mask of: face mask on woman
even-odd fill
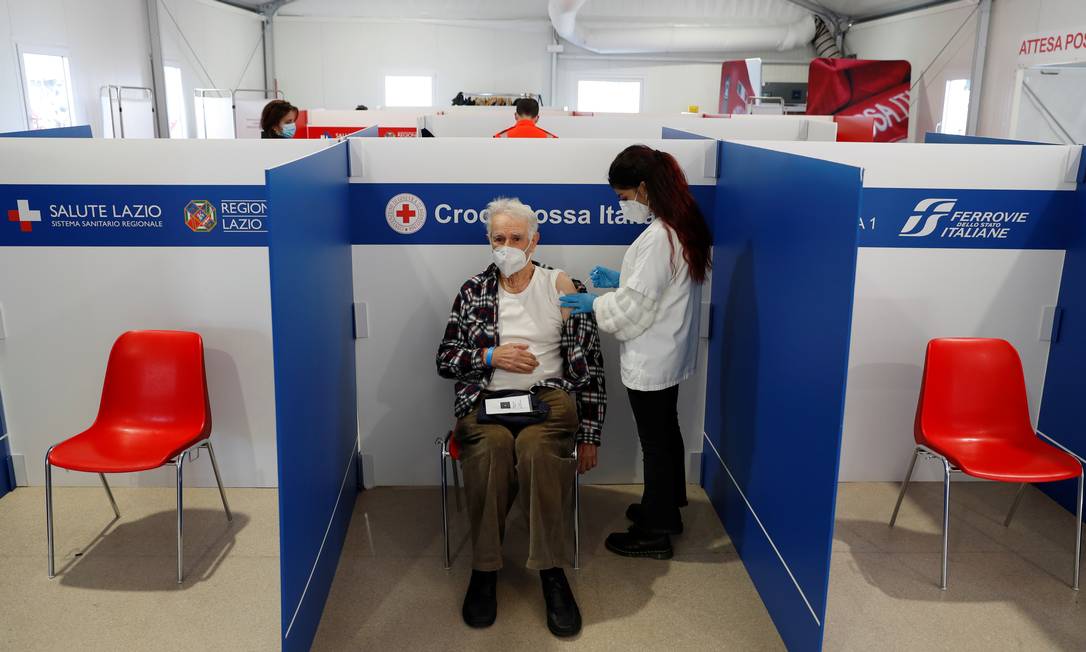
[[[648,206],[636,200],[619,200],[620,210],[620,216],[627,222],[638,224],[644,224],[650,221],[652,215],[651,210]]]
[[[502,246],[492,249],[492,255],[493,261],[497,266],[503,276],[509,277],[525,268],[528,263],[528,257],[524,251],[516,247]]]
[[[286,138],[294,138],[296,131],[296,123],[289,123],[282,126],[281,131],[282,136]]]

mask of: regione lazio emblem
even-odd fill
[[[426,208],[421,199],[411,193],[402,193],[393,197],[386,206],[386,221],[393,230],[404,235],[413,234],[422,228],[426,219]]]
[[[199,233],[204,233],[212,231],[215,227],[217,223],[217,217],[215,208],[212,202],[208,200],[191,200],[186,206],[184,210],[185,224],[193,231]]]

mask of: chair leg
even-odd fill
[[[1077,497],[1077,508],[1075,526],[1076,531],[1075,546],[1075,553],[1072,589],[1078,591],[1080,587],[1080,576],[1083,516],[1084,488],[1084,482],[1086,482],[1086,469],[1079,475]]]
[[[176,534],[177,554],[177,584],[183,583],[183,464],[186,453],[184,452],[178,455],[176,462],[176,478],[177,494],[176,498],[177,520]]]
[[[900,506],[908,488],[920,450],[919,448],[915,448],[900,489],[898,497],[889,523],[889,527],[893,528],[896,522]]]
[[[948,553],[949,531],[950,491],[950,477],[951,471],[949,461],[943,458],[944,472],[943,518],[942,531],[942,552],[941,575],[939,588],[946,591],[948,582]]]
[[[232,513],[228,503],[221,477],[212,445],[210,441],[206,441],[204,445],[207,449],[209,453],[209,457],[211,462],[226,515],[227,521],[232,521]]]
[[[454,494],[456,501],[456,505],[458,513],[462,512],[461,492],[462,493],[457,461],[450,458],[450,461],[452,469],[452,473],[454,484]]]
[[[118,507],[114,497],[106,479],[104,473],[99,473],[100,480],[106,492],[112,508],[116,518],[119,519],[120,515]]]
[[[51,446],[45,457],[45,489],[47,540],[47,565],[48,577],[52,580],[55,576],[54,534],[53,525],[52,474],[52,466],[48,459],[52,448]]]
[[[580,517],[579,484],[579,474],[575,468],[574,487],[574,553],[573,566],[574,570],[580,570],[580,534],[579,527]]]
[[[441,463],[441,487],[442,513],[444,544],[444,568],[447,570],[451,568],[448,517],[447,495],[448,491],[447,478],[446,452],[443,444],[440,457]]]
[[[1003,525],[1008,528],[1018,508],[1027,486],[1027,483],[1021,483],[1017,491],[1009,511]]]

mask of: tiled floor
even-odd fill
[[[1028,489],[1012,525],[1005,529],[1002,524],[1017,486],[999,483],[959,482],[952,486],[948,591],[940,591],[937,585],[940,567],[942,483],[916,483],[910,489],[894,530],[887,526],[899,485],[886,483],[848,483],[840,485],[828,607],[825,650],[1086,650],[1086,607],[1080,594],[1071,590],[1074,517],[1034,488]]]
[[[176,582],[174,489],[113,489],[123,518],[116,522],[101,488],[57,488],[54,493],[57,578],[47,579],[42,488],[20,488],[0,500],[0,651],[106,650],[276,650],[279,644],[279,563],[277,491],[265,489],[228,489],[228,496],[235,514],[233,523],[226,522],[216,489],[186,489],[185,532],[186,581],[180,586]]]
[[[439,497],[435,488],[381,488],[364,493],[357,503],[347,543],[314,647],[318,650],[533,650],[562,649],[599,650],[774,650],[784,649],[765,609],[702,489],[690,487],[690,506],[684,510],[686,533],[675,539],[676,557],[670,561],[624,559],[603,549],[605,534],[628,526],[623,515],[626,505],[638,495],[640,486],[592,486],[582,490],[582,569],[567,571],[585,619],[582,634],[571,640],[558,640],[546,630],[543,601],[537,573],[525,569],[526,528],[524,519],[514,508],[505,548],[506,566],[500,573],[498,619],[492,628],[474,631],[461,623],[460,608],[471,568],[466,518],[453,512],[454,565],[452,571],[443,571]]]

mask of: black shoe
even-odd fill
[[[641,527],[643,522],[643,506],[639,503],[633,503],[628,506],[625,515],[628,520]],[[681,519],[675,527],[656,529],[652,531],[662,534],[679,535],[683,533],[683,526]]]
[[[582,619],[575,599],[562,568],[553,568],[546,570],[540,571],[540,575],[546,607],[547,626],[553,635],[560,637],[571,637],[579,633],[582,627]]]
[[[481,571],[473,570],[462,608],[462,616],[465,623],[469,626],[475,628],[485,628],[490,626],[496,621],[496,591],[497,571]]]
[[[669,535],[652,533],[642,530],[635,524],[625,532],[610,533],[605,542],[606,549],[619,555],[629,557],[644,557],[656,559],[670,559],[674,555]]]

